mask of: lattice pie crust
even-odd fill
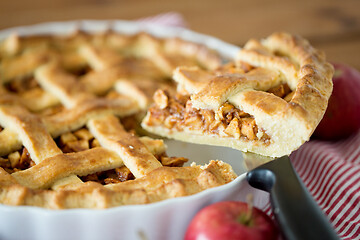
[[[263,40],[250,40],[238,54],[235,61],[214,70],[206,70],[195,67],[178,67],[174,72],[173,77],[177,84],[177,94],[161,90],[157,91],[154,96],[156,104],[150,108],[142,124],[144,128],[151,132],[167,137],[190,142],[226,146],[267,156],[276,157],[290,154],[308,140],[325,112],[332,89],[332,82],[333,68],[325,59],[324,53],[315,49],[304,39],[284,33],[276,33]]]
[[[0,203],[14,205],[29,205],[55,209],[70,208],[104,208],[122,205],[151,203],[174,197],[190,195],[206,189],[228,183],[237,177],[230,165],[215,159],[204,166],[192,165],[184,168],[185,158],[166,156],[166,147],[162,140],[139,135],[147,131],[163,136],[190,142],[227,146],[270,156],[281,156],[289,153],[307,141],[324,114],[332,88],[333,67],[325,61],[324,54],[310,46],[306,40],[284,33],[277,33],[261,41],[252,40],[240,51],[236,60],[222,65],[222,60],[216,53],[201,45],[175,38],[159,39],[144,33],[128,36],[112,32],[91,35],[81,32],[66,37],[52,36],[20,37],[13,35],[0,43]],[[142,130],[139,124],[142,119]]]
[[[166,147],[162,140],[136,135],[137,124],[152,101],[151,98],[156,89],[161,88],[173,91],[175,86],[171,80],[172,71],[178,66],[198,66],[205,69],[214,69],[218,67],[221,60],[218,55],[201,45],[188,42],[175,38],[159,39],[144,33],[128,36],[110,32],[92,35],[79,32],[67,37],[44,36],[34,37],[25,37],[11,36],[1,43],[0,50],[0,200],[2,204],[39,206],[54,209],[71,208],[104,208],[122,205],[151,203],[170,198],[188,195],[232,181],[236,176],[229,165],[219,161],[211,161],[205,166],[192,165],[188,167],[181,166],[188,160],[181,157],[168,157],[165,152]]]

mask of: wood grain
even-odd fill
[[[360,53],[360,0],[304,0],[300,1],[290,0],[256,0],[248,1],[224,0],[220,1],[212,0],[184,0],[180,1],[170,0],[119,0],[33,0],[29,1],[23,0],[1,0],[0,5],[0,29],[21,25],[27,25],[42,22],[81,19],[135,19],[171,11],[176,11],[183,15],[190,28],[196,31],[212,35],[234,44],[242,45],[251,37],[259,38],[264,37],[275,31],[286,31],[306,37],[317,47],[326,51],[329,61],[344,62],[360,69],[360,62],[357,57]]]

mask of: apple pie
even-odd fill
[[[193,164],[185,167],[186,158],[168,156],[163,140],[138,135],[139,122],[152,102],[152,96],[159,88],[169,93],[176,93],[176,86],[171,79],[173,70],[178,66],[191,67],[196,66],[205,71],[212,71],[221,67],[222,60],[218,54],[204,46],[176,38],[157,38],[145,33],[139,33],[131,36],[112,32],[93,34],[78,32],[70,36],[42,36],[22,37],[12,35],[0,43],[0,204],[37,206],[54,209],[73,208],[105,208],[130,204],[142,204],[155,202],[174,197],[190,195],[206,189],[228,183],[237,177],[230,166],[222,161],[214,160],[203,166]]]
[[[196,143],[225,146],[266,156],[277,157],[290,154],[308,140],[324,114],[332,91],[332,83],[333,67],[325,59],[324,53],[314,48],[303,38],[285,33],[275,33],[262,40],[250,40],[239,52],[235,60],[215,69],[209,70],[195,66],[179,66],[173,73],[173,78],[177,85],[177,92],[171,92],[164,89],[157,90],[154,95],[154,105],[150,107],[142,123],[143,128],[150,132],[169,138]]]

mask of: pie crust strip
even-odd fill
[[[136,178],[142,177],[157,168],[162,167],[161,163],[157,160],[140,140],[132,134],[126,132],[120,123],[118,119],[110,115],[105,117],[96,119],[92,119],[88,121],[87,125],[90,131],[100,143],[104,147],[109,149],[115,152],[120,156],[122,156],[125,166],[127,166]]]
[[[56,181],[74,174],[74,175],[83,176],[97,172],[99,172],[123,166],[123,160],[115,153],[103,148],[94,148],[85,151],[65,154],[60,154],[46,159],[30,168],[10,174],[22,185],[32,189],[49,188]]]

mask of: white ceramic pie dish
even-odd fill
[[[77,209],[65,210],[50,210],[34,207],[23,206],[17,207],[0,205],[0,239],[130,239],[182,239],[188,224],[197,211],[211,203],[224,200],[245,200],[247,194],[254,193],[255,205],[262,208],[267,202],[267,194],[249,187],[245,179],[246,169],[243,164],[243,160],[240,152],[235,150],[222,147],[214,147],[189,144],[173,141],[167,141],[168,149],[168,155],[185,156],[199,164],[204,164],[213,159],[219,159],[230,163],[239,176],[235,181],[220,187],[210,189],[191,196],[166,200],[161,202],[145,205],[124,206],[102,210]],[[113,21],[84,20],[80,21],[46,23],[30,26],[13,28],[0,31],[0,40],[14,33],[21,35],[38,35],[45,34],[66,35],[80,29],[89,32],[101,32],[111,29],[117,32],[128,34],[144,31],[159,37],[179,37],[186,40],[201,43],[217,51],[225,58],[233,58],[239,49],[235,46],[221,41],[215,38],[180,28],[174,28],[134,22],[113,20]]]

